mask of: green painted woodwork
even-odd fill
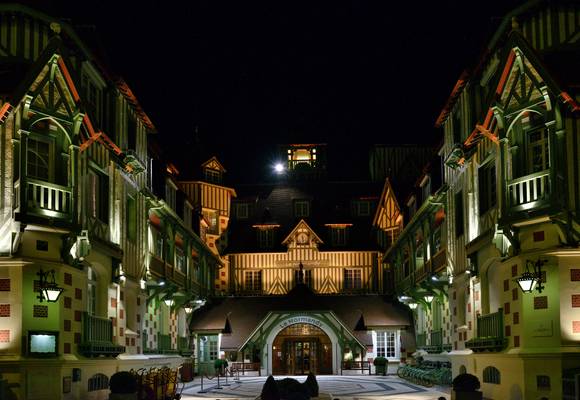
[[[79,352],[87,356],[106,356],[115,357],[120,354],[125,352],[125,347],[113,343],[113,327],[111,319],[98,317],[91,315],[85,311],[82,316],[82,341],[79,345]]]
[[[466,342],[465,346],[471,349],[475,352],[484,351],[501,351],[507,346],[508,342],[507,338],[504,337],[504,330],[503,309],[499,308],[497,312],[477,317],[477,336]]]

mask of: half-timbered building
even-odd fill
[[[188,352],[187,327],[183,313],[165,301],[165,292],[158,289],[165,282],[175,288],[176,299],[202,300],[212,292],[216,266],[221,262],[191,228],[192,219],[178,214],[167,198],[155,194],[148,152],[148,137],[157,131],[126,82],[113,76],[69,25],[21,5],[0,5],[0,195],[0,397],[23,399],[65,399],[108,398],[110,376],[119,370],[166,365],[176,368],[184,361],[178,352],[182,346]],[[161,227],[167,235],[160,268],[152,234],[154,227]],[[181,246],[185,255],[182,260],[173,248]]]
[[[476,68],[460,77],[436,123],[444,128],[445,139],[442,151],[445,163],[445,181],[448,187],[446,227],[449,271],[452,281],[449,292],[453,331],[450,340],[454,376],[463,371],[479,376],[485,397],[521,399],[541,398],[578,399],[580,333],[578,289],[580,253],[579,244],[579,169],[580,150],[578,138],[578,49],[580,9],[575,1],[532,1],[524,4],[503,19]]]
[[[236,188],[237,198],[233,201],[228,243],[225,251],[228,261],[228,298],[217,299],[194,315],[191,328],[197,333],[200,367],[221,355],[235,362],[253,362],[265,374],[339,373],[379,355],[396,364],[401,356],[401,342],[406,340],[410,323],[408,310],[384,297],[387,273],[382,260],[381,240],[388,245],[387,237],[397,237],[400,226],[398,204],[387,195],[380,198],[381,185],[369,182],[337,182],[330,180],[325,160],[326,150],[325,145],[297,145],[282,146],[281,151],[287,163],[275,182],[256,185],[240,185]],[[382,212],[374,214],[380,199]],[[214,351],[203,352],[206,347]]]

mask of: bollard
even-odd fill
[[[220,386],[220,375],[218,371],[217,378],[217,386],[213,389],[222,389],[224,388]]]
[[[200,393],[207,393],[208,391],[203,389],[203,380],[204,374],[202,373],[200,374],[201,378],[201,390],[197,392]]]
[[[226,368],[224,369],[225,373],[226,383],[222,386],[230,386],[230,384],[228,382],[228,376],[229,370]]]

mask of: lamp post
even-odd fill
[[[39,291],[38,298],[41,303],[44,299],[48,302],[57,302],[64,289],[58,286],[55,280],[55,270],[44,272],[41,268],[37,274],[39,277]]]

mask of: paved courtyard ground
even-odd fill
[[[378,400],[377,398],[393,400],[410,400],[414,399],[429,400],[437,400],[441,395],[446,399],[450,398],[448,393],[443,392],[441,388],[427,388],[409,383],[395,376],[317,376],[320,392],[329,393],[332,399]],[[215,379],[211,381],[204,380],[204,388],[208,393],[199,393],[201,389],[200,377],[193,382],[188,384],[183,391],[182,399],[194,399],[198,398],[209,399],[233,399],[254,398],[260,394],[263,385],[267,377],[242,377],[238,383],[229,378],[228,382],[229,386],[224,386],[225,380],[220,380],[221,389],[217,388]],[[305,380],[304,376],[294,377],[301,382]],[[280,380],[285,377],[275,377]]]

